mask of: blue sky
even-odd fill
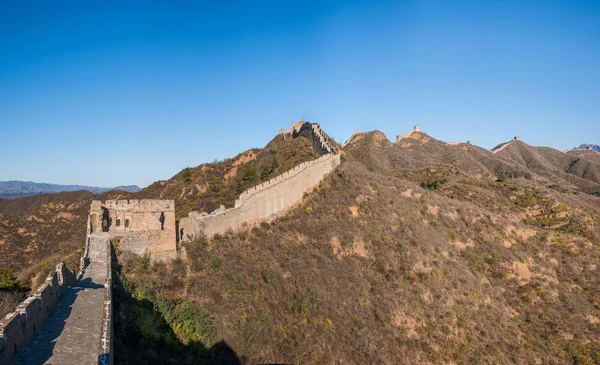
[[[434,137],[446,141],[470,141],[488,149],[518,134],[527,143],[565,149],[584,143],[600,143],[600,1],[249,1],[245,2],[61,1],[0,1],[0,179],[107,186],[134,184],[145,186],[156,180],[169,178],[184,167],[233,156],[247,148],[264,146],[281,128],[302,117],[319,122],[332,137],[344,142],[356,128],[364,131],[379,129],[391,139],[417,125]]]

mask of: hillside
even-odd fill
[[[0,198],[13,198],[45,194],[83,190],[89,191],[95,194],[98,194],[112,190],[118,190],[128,192],[137,192],[141,190],[137,185],[121,186],[112,188],[94,187],[90,186],[74,185],[65,185],[42,183],[38,183],[27,181],[0,181]]]
[[[585,158],[586,159],[590,160],[597,163],[600,163],[600,152],[594,151],[595,150],[579,149],[572,149],[574,150],[570,150],[566,151],[566,153],[572,155]]]
[[[477,177],[488,177],[515,178],[520,177],[531,178],[531,172],[526,168],[515,163],[504,159],[487,150],[469,143],[462,143],[450,144],[436,139],[423,132],[413,132],[407,137],[398,140],[394,143],[390,142],[383,133],[376,131],[355,135],[345,147],[345,151],[349,152],[358,157],[373,172],[385,172],[399,176],[408,177],[421,173],[425,169],[438,168],[438,175],[461,173]]]
[[[312,160],[320,156],[314,148],[310,140],[304,137],[283,139],[282,135],[278,135],[263,148],[249,150],[229,159],[219,162],[204,164],[196,167],[184,169],[168,180],[157,181],[136,194],[129,195],[129,197],[138,198],[175,199],[178,218],[187,215],[190,211],[211,212],[223,205],[227,207],[232,207],[239,194],[245,190],[282,173],[305,161]]]
[[[86,191],[75,191],[5,200],[0,198],[0,268],[8,269],[19,279],[31,287],[36,287],[56,264],[64,259],[69,267],[76,267],[79,263],[85,237],[86,218],[90,202],[96,195]]]
[[[595,184],[595,162],[590,158],[527,145],[513,140],[494,153],[468,143],[446,143],[418,130],[392,143],[382,132],[356,133],[343,148],[342,165],[282,218],[244,231],[204,238],[181,246],[181,257],[169,264],[155,263],[120,250],[118,241],[114,242],[119,264],[114,273],[115,364],[154,363],[176,364],[217,363],[236,358],[243,363],[347,363],[351,364],[492,363],[594,364],[600,362],[600,279],[597,266],[600,261],[600,197],[585,193]],[[85,221],[91,199],[150,198],[175,199],[179,218],[191,210],[211,211],[220,205],[231,206],[240,191],[320,155],[313,141],[302,136],[284,139],[280,134],[262,149],[248,150],[231,159],[184,169],[169,180],[159,181],[138,193],[111,191],[98,196],[88,192],[72,192],[0,201],[0,267],[8,268],[22,280],[35,282],[60,259],[76,264],[83,244]]]
[[[562,185],[580,188],[591,193],[600,191],[600,164],[594,161],[582,158],[547,147],[536,147],[528,145],[520,140],[517,140],[512,142],[504,148],[496,152],[495,154],[507,160],[512,161],[548,179],[553,182],[557,182]]]
[[[52,267],[63,258],[74,265],[78,264],[85,235],[86,218],[92,200],[161,198],[168,199],[175,199],[179,218],[192,210],[211,212],[221,205],[232,206],[240,192],[289,169],[305,161],[318,157],[318,153],[313,149],[311,141],[305,137],[284,139],[279,134],[262,149],[253,149],[221,162],[205,164],[192,168],[186,168],[170,179],[156,182],[138,193],[114,190],[97,195],[87,191],[79,191],[24,197],[16,199],[0,199],[0,268],[7,268],[22,281],[29,283],[31,279],[35,279],[30,285],[36,287],[38,278],[43,278]]]
[[[544,179],[518,164],[473,146],[443,144],[424,134],[413,142],[391,143],[380,131],[355,135],[344,148],[344,162],[318,189],[284,217],[244,232],[204,239],[185,245],[186,256],[170,264],[147,265],[131,254],[120,253],[122,287],[116,312],[122,320],[115,329],[118,353],[116,363],[194,363],[219,358],[212,346],[223,339],[244,363],[409,363],[502,363],[592,363],[600,361],[600,283],[596,268],[600,258],[600,198],[564,188],[548,188]],[[501,170],[529,173],[527,177],[494,176]]]

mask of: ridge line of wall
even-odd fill
[[[255,194],[262,191],[267,189],[286,180],[294,177],[301,173],[312,165],[317,163],[331,159],[335,155],[331,155],[327,154],[329,155],[324,155],[314,160],[304,162],[285,172],[260,184],[248,189],[240,194],[239,198],[235,201],[242,204],[251,197]],[[219,210],[216,210],[210,214],[213,214]]]
[[[249,189],[241,194],[233,208],[225,209],[223,206],[210,214],[195,212],[190,212],[188,217],[182,218],[179,225],[184,230],[183,241],[190,241],[203,234],[209,236],[226,232],[228,230],[234,230],[266,220],[272,219],[299,202],[305,192],[317,185],[323,178],[340,164],[340,154],[328,154],[311,161],[307,161],[264,183]]]

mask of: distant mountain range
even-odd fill
[[[580,146],[575,148],[576,149],[589,149],[594,150],[600,152],[600,147],[599,145],[589,144],[581,144]]]
[[[44,194],[49,194],[68,191],[86,190],[96,194],[102,193],[111,190],[121,190],[127,192],[137,192],[141,190],[138,186],[135,185],[121,186],[110,188],[76,185],[64,185],[44,183],[39,183],[27,181],[0,181],[0,198],[16,198],[20,197]]]

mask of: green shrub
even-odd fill
[[[294,313],[304,317],[314,308],[318,301],[316,295],[309,289],[299,289],[294,292],[291,302],[290,308]]]
[[[264,269],[261,272],[261,276],[263,280],[266,284],[269,284],[273,282],[277,279],[278,275],[277,271],[269,267]]]
[[[425,189],[435,191],[433,190],[437,190],[442,186],[448,183],[448,179],[446,178],[440,178],[442,179],[437,179],[430,181],[421,183],[420,186]]]
[[[4,268],[0,268],[0,290],[13,291],[15,290],[18,291],[28,290],[28,288],[24,286],[21,282],[16,279],[9,270]]]
[[[210,264],[212,269],[215,270],[219,269],[220,268],[222,263],[218,256],[214,255],[211,258],[211,264]]]
[[[185,182],[191,182],[191,169],[188,167],[183,170],[182,177]]]
[[[173,316],[171,325],[174,331],[184,344],[192,342],[199,342],[208,347],[213,344],[216,334],[216,328],[208,311],[194,302],[190,301],[184,301],[176,310]]]

